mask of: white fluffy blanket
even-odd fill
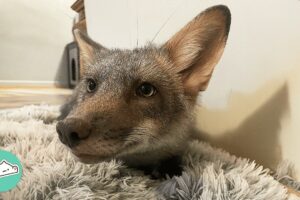
[[[176,199],[227,200],[231,199],[238,200],[247,199],[264,200],[281,200],[287,198],[286,189],[272,177],[268,174],[268,170],[245,159],[238,158],[218,149],[213,148],[207,144],[195,141],[189,144],[184,160],[184,172],[182,176],[166,180],[152,180],[139,171],[129,169],[121,163],[114,160],[92,165],[88,165],[76,162],[70,153],[58,140],[55,128],[55,119],[58,114],[58,106],[29,106],[13,110],[0,111],[0,148],[15,153],[21,161],[24,173],[21,181],[15,189],[5,193],[0,193],[0,199],[6,200],[31,199],[113,199]]]

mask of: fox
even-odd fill
[[[132,49],[109,49],[94,41],[86,34],[76,28],[73,33],[80,52],[80,58],[82,62],[80,80],[69,100],[61,107],[56,128],[60,141],[68,147],[77,160],[84,163],[97,163],[114,159],[119,160],[129,167],[139,169],[155,178],[178,175],[182,174],[182,156],[186,149],[188,143],[195,138],[194,115],[198,94],[206,90],[214,69],[223,54],[230,28],[231,20],[231,14],[229,8],[223,5],[218,5],[209,8],[199,14],[168,40],[163,44],[158,45],[151,43]]]

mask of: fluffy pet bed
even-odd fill
[[[55,128],[55,119],[58,114],[58,106],[29,106],[13,110],[0,111],[0,148],[13,152],[19,157],[23,166],[23,177],[17,187],[8,192],[0,193],[0,199],[6,200],[25,199],[101,199],[169,199],[194,200],[198,199],[205,200],[227,200],[231,199],[240,200],[244,199],[267,200],[278,200],[287,199],[287,190],[269,174],[268,170],[245,159],[238,158],[218,149],[213,148],[205,143],[194,141],[189,144],[184,159],[184,171],[182,176],[166,180],[152,180],[141,172],[128,168],[121,163],[114,160],[92,165],[88,165],[77,162],[68,151],[58,140]]]

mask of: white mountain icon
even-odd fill
[[[2,178],[8,176],[14,175],[19,173],[19,167],[16,165],[14,165],[10,163],[5,160],[2,160],[0,163],[0,178]]]

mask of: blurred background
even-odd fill
[[[232,15],[232,24],[227,44],[223,56],[216,69],[208,89],[199,96],[199,106],[197,110],[197,126],[201,132],[204,139],[237,155],[252,159],[265,166],[274,169],[282,162],[291,162],[295,168],[295,175],[300,181],[300,122],[300,50],[300,0],[268,0],[262,1],[256,0],[238,1],[230,0],[226,1],[208,0],[126,0],[122,1],[112,0],[12,0],[8,1],[0,0],[0,108],[5,109],[35,103],[61,104],[66,97],[71,93],[79,78],[80,70],[80,62],[78,58],[78,51],[72,37],[72,28],[76,27],[88,32],[89,36],[106,47],[129,48],[141,47],[148,41],[161,44],[199,13],[210,6],[224,4],[230,8]]]

